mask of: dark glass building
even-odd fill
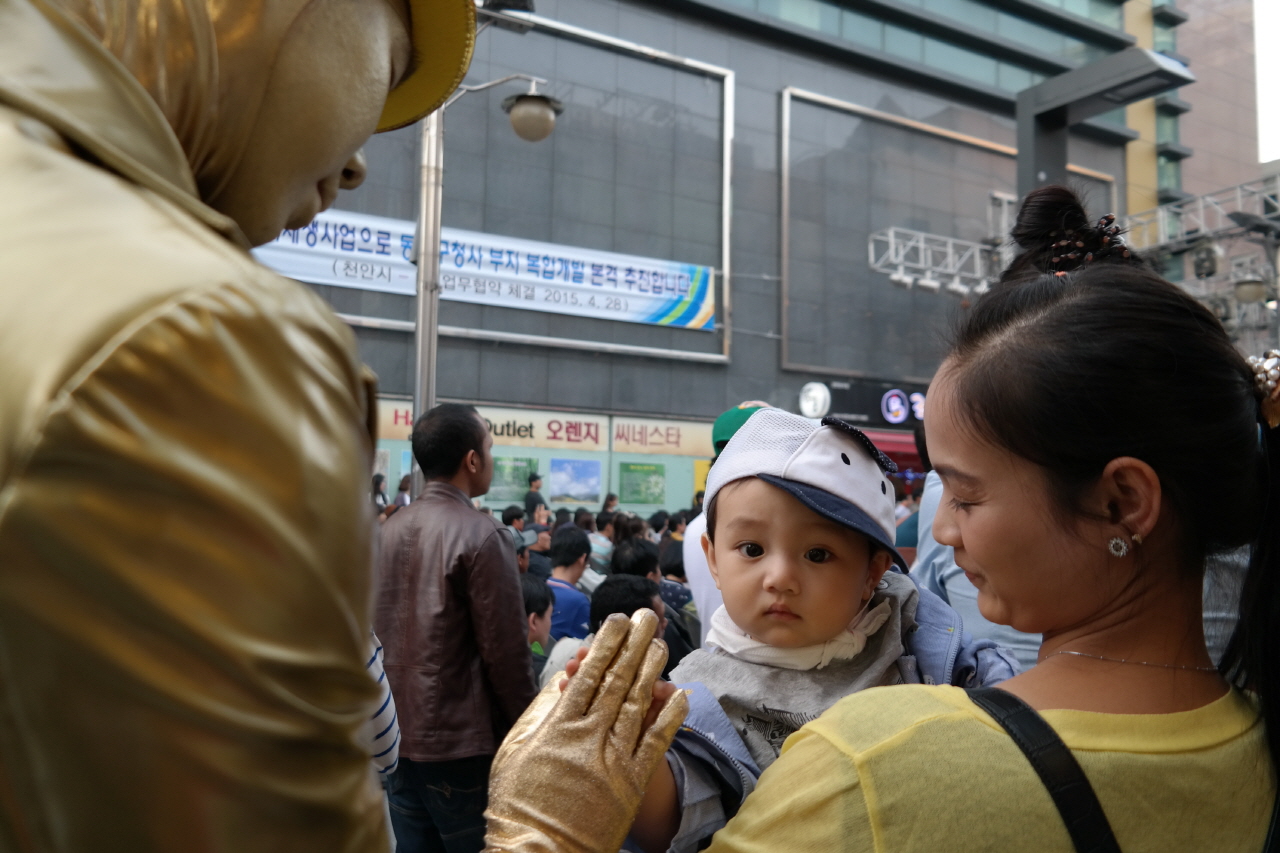
[[[626,491],[622,466],[656,463],[669,484],[662,500],[633,487],[622,505],[640,511],[688,504],[702,466],[709,420],[741,400],[759,400],[796,411],[801,387],[819,381],[830,389],[831,409],[876,430],[908,430],[918,413],[886,399],[885,392],[923,393],[939,361],[942,335],[968,299],[942,289],[901,288],[870,267],[871,235],[895,228],[977,243],[1000,240],[1009,223],[1015,182],[1014,101],[1017,90],[1136,43],[1173,52],[1177,14],[1167,2],[1140,15],[1111,0],[539,0],[527,32],[492,25],[480,33],[467,84],[477,84],[519,72],[547,79],[544,91],[565,104],[553,135],[535,144],[516,138],[501,107],[503,99],[524,90],[518,82],[463,97],[446,110],[443,221],[446,228],[709,267],[715,272],[715,320],[707,329],[614,320],[479,302],[441,301],[438,397],[521,412],[540,423],[591,421],[608,434],[589,451],[535,440],[500,445],[498,453],[541,469],[564,457],[601,462],[598,493]],[[1075,178],[1098,213],[1127,210],[1132,177],[1161,191],[1177,189],[1177,114],[1186,105],[1168,98],[1134,126],[1122,109],[1074,128],[1069,152]],[[414,386],[413,296],[352,287],[316,287],[353,326],[364,358],[379,375],[380,393],[399,407],[402,432]],[[418,128],[407,128],[369,142],[369,180],[337,203],[348,211],[408,221],[418,216]],[[634,453],[639,443],[614,441],[623,425],[646,421],[685,424],[690,446],[676,453]],[[382,464],[394,479],[408,461],[402,434],[384,440]],[[1133,161],[1128,148],[1146,137],[1153,156]],[[910,464],[909,441],[882,436]]]

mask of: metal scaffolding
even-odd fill
[[[869,239],[869,255],[871,269],[887,274],[894,285],[908,289],[914,287],[935,292],[942,290],[957,296],[980,295],[988,290],[992,279],[998,275],[1001,260],[993,246],[897,227],[892,227],[872,234]]]

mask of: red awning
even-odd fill
[[[913,433],[896,431],[862,429],[863,433],[874,442],[881,451],[889,455],[908,455],[914,457],[918,456]]]

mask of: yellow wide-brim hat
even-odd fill
[[[411,35],[415,65],[413,71],[389,94],[377,128],[378,132],[393,130],[413,123],[440,107],[462,81],[469,67],[474,49],[476,25],[474,0],[409,0],[411,20]]]

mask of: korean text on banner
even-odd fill
[[[547,312],[702,330],[715,329],[715,271],[709,267],[448,228],[442,228],[439,291],[441,299]],[[411,295],[416,292],[416,270],[413,263],[415,222],[335,210],[323,212],[306,228],[290,231],[254,251],[260,261],[288,277],[315,284],[348,287]]]

